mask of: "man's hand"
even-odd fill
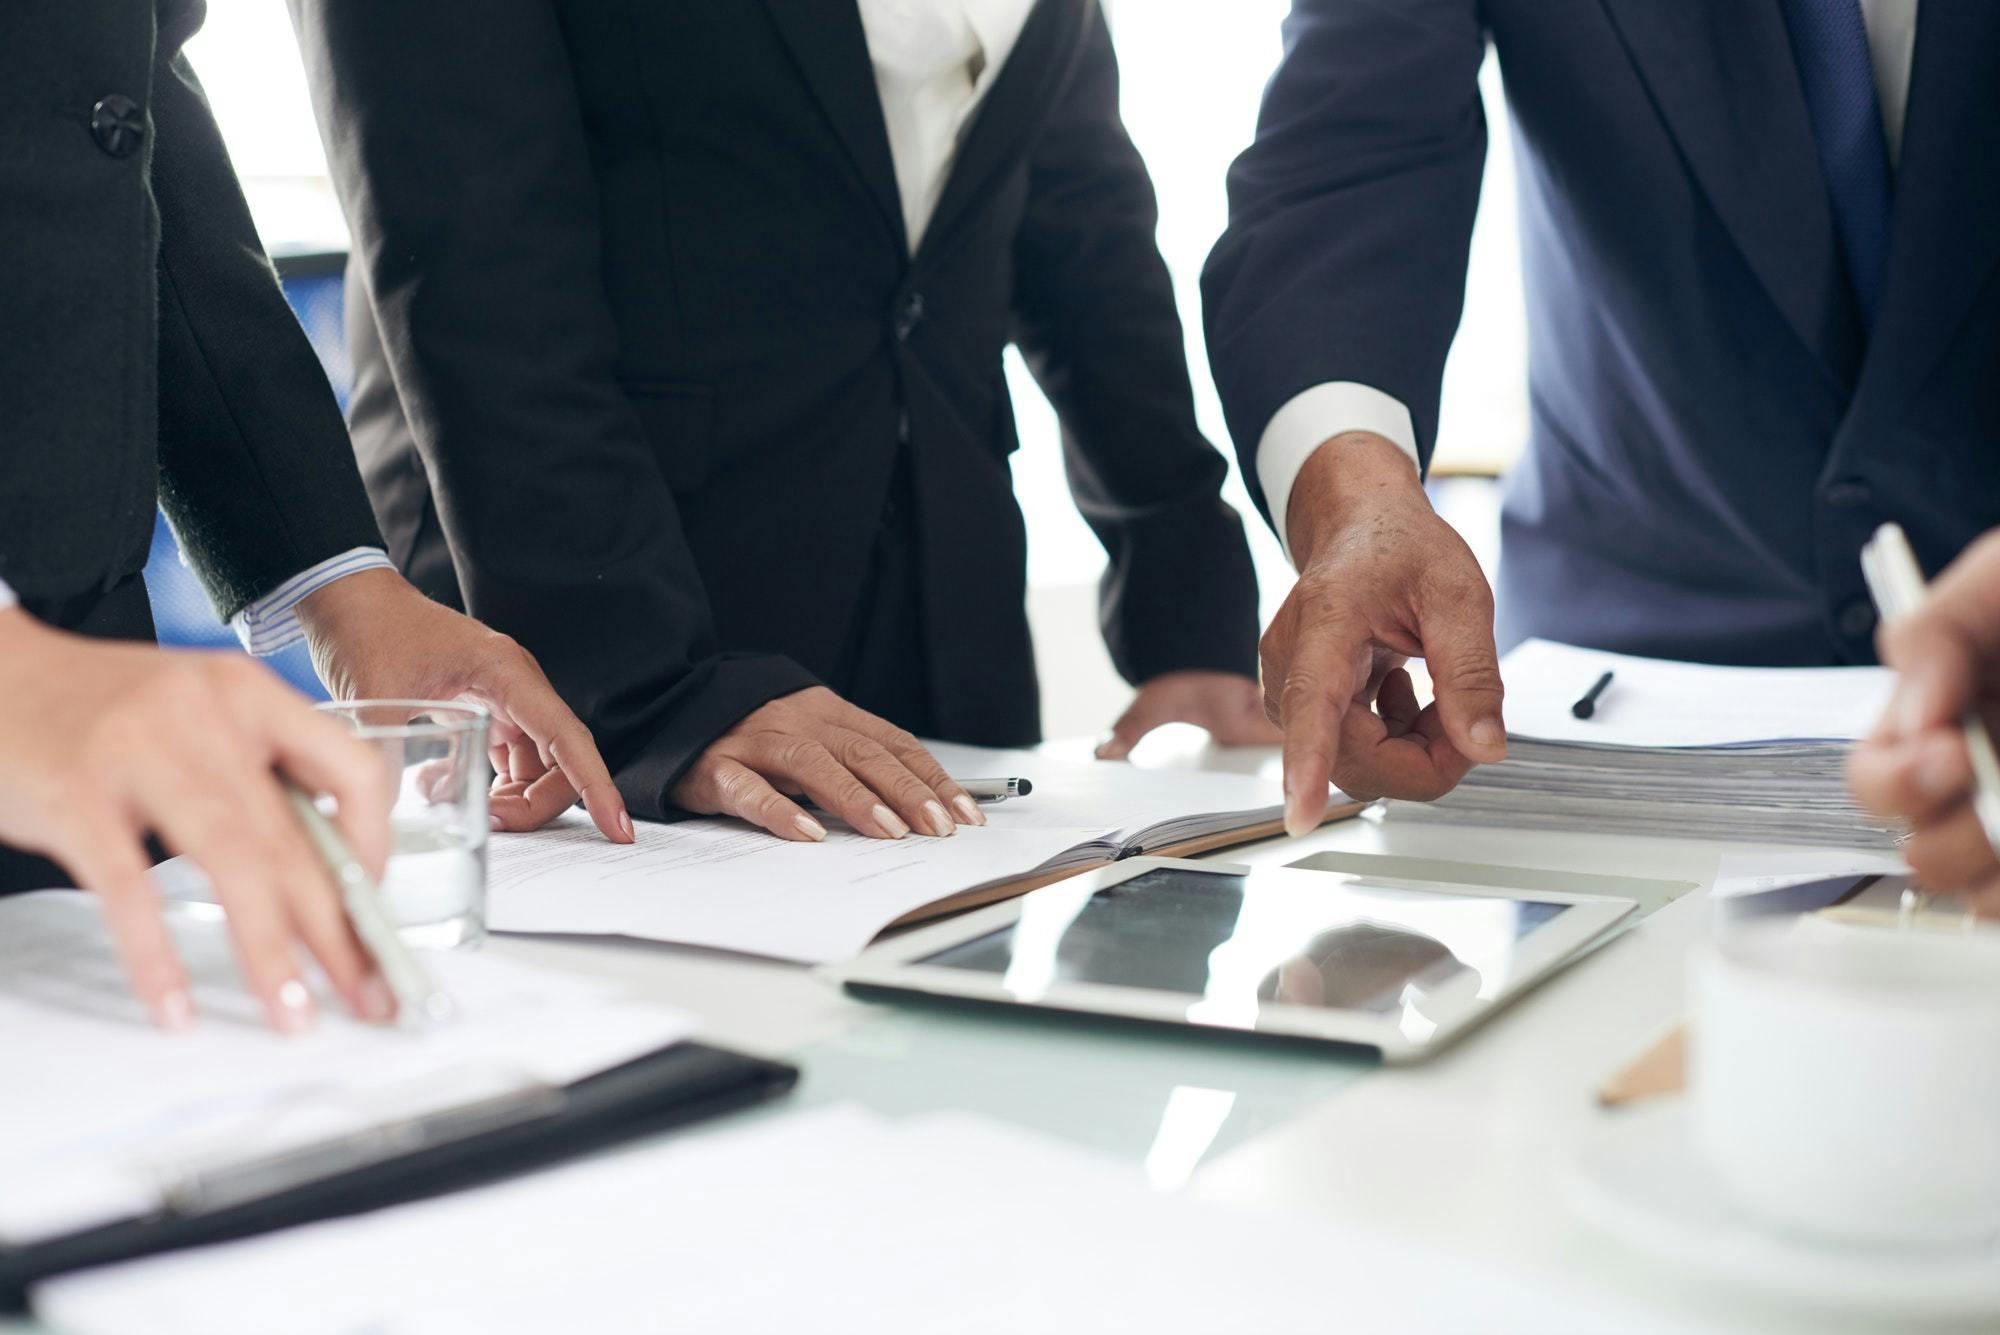
[[[1288,504],[1287,528],[1301,576],[1261,641],[1266,713],[1283,728],[1287,831],[1298,836],[1316,827],[1325,813],[1330,781],[1355,798],[1394,797],[1430,800],[1447,793],[1475,764],[1503,760],[1506,748],[1490,589],[1468,546],[1432,509],[1408,457],[1392,443],[1369,432],[1335,437],[1317,450],[1300,473]],[[1420,709],[1404,661],[1424,657],[1434,686],[1435,703]]]
[[[1140,685],[1130,706],[1113,725],[1110,737],[1096,749],[1097,759],[1124,760],[1144,737],[1162,725],[1175,722],[1191,723],[1206,729],[1221,746],[1271,745],[1281,741],[1283,735],[1265,715],[1260,687],[1254,679],[1229,673],[1204,671],[1182,671],[1163,674]]]
[[[792,842],[824,840],[827,830],[792,799],[802,794],[864,835],[900,840],[913,829],[937,837],[951,836],[959,824],[987,824],[979,807],[912,735],[849,703],[822,686],[774,699],[750,714],[708,748],[672,793],[674,804],[691,812],[737,816]]]
[[[1903,851],[1921,884],[1936,892],[1962,894],[1981,916],[2000,917],[2000,861],[1972,809],[1973,777],[1968,752],[1958,724],[1965,714],[1978,709],[1990,732],[2000,730],[2000,530],[1977,541],[1939,577],[1919,611],[1877,633],[1881,657],[1899,673],[1896,691],[1876,731],[1851,757],[1850,780],[1859,801],[1871,811],[1904,819],[1912,831]]]
[[[532,656],[510,638],[426,598],[397,573],[379,568],[342,578],[302,600],[297,609],[320,678],[337,699],[418,699],[481,704],[491,715],[490,742],[496,780],[489,804],[496,828],[519,831],[539,828],[581,799],[598,828],[612,841],[630,843],[634,837],[629,814],[588,731],[558,696]]]
[[[181,1031],[195,1020],[187,979],[161,914],[143,841],[148,832],[203,866],[225,911],[241,970],[275,1028],[290,1033],[311,1026],[315,1011],[295,953],[301,947],[315,956],[335,990],[358,1016],[381,1022],[394,1017],[395,1000],[349,927],[338,892],[285,799],[278,774],[338,800],[338,821],[359,859],[378,876],[388,857],[392,780],[377,756],[335,720],[320,714],[260,665],[236,655],[193,653],[87,640],[47,628],[16,607],[0,613],[0,840],[51,858],[98,898],[130,982],[161,1028]]]

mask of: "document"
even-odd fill
[[[1638,658],[1531,639],[1506,655],[1501,664],[1510,743],[1507,761],[1475,769],[1454,791],[1432,804],[1396,803],[1391,811],[1400,820],[1862,848],[1892,846],[1896,825],[1858,810],[1846,787],[1845,756],[1853,741],[1871,731],[1894,685],[1889,672],[1878,668],[1734,668]],[[1587,719],[1576,719],[1571,707],[1608,673],[1612,675]]]
[[[1034,785],[1031,796],[985,806],[989,824],[939,839],[914,834],[896,842],[861,837],[829,818],[830,838],[819,844],[785,842],[740,821],[716,819],[640,825],[636,844],[614,846],[595,833],[583,813],[573,812],[534,834],[493,834],[488,851],[489,927],[499,931],[625,935],[807,962],[852,957],[891,922],[968,890],[1085,866],[1275,819],[1281,811],[1277,785],[1244,775],[1138,769],[1125,764],[1062,762],[1032,753],[934,744],[932,750],[947,770],[961,777],[1027,777]]]
[[[637,842],[618,846],[603,839],[583,813],[571,812],[532,834],[493,834],[488,849],[489,927],[497,931],[625,935],[807,962],[820,962],[855,955],[882,929],[905,914],[962,889],[1033,869],[1093,834],[1073,828],[963,827],[953,837],[874,840],[830,821],[827,841],[815,844],[786,842],[743,822],[716,820],[636,825]]]
[[[1822,850],[1735,850],[1722,855],[1709,894],[1718,899],[1757,895],[1778,888],[1827,879],[1909,875],[1909,869],[1903,858],[1894,852],[1851,849]]]
[[[567,1083],[686,1038],[692,1023],[678,1012],[621,999],[611,986],[471,952],[426,954],[425,964],[460,1004],[454,1021],[418,1032],[352,1021],[320,985],[321,1019],[312,1032],[289,1039],[267,1028],[260,1003],[239,980],[225,926],[203,905],[173,909],[170,924],[199,1016],[191,1033],[159,1032],[128,988],[94,898],[75,891],[50,891],[0,899],[0,1151],[0,1243],[30,1241],[142,1212],[158,1205],[162,1189],[188,1170],[218,1167],[538,1084]]]
[[[35,1310],[54,1326],[83,1335],[143,1330],[152,1335],[353,1335],[500,1335],[555,1331],[775,1335],[1010,1335],[1051,1330],[1153,1335],[1280,1330],[1535,1332],[1540,1335],[1665,1329],[1647,1314],[1614,1308],[1596,1295],[1510,1276],[1489,1265],[1299,1216],[1236,1210],[1150,1189],[1139,1171],[975,1116],[947,1114],[893,1122],[849,1106],[775,1114],[672,1138],[488,1188],[236,1243],[60,1278],[34,1291]]]
[[[1535,639],[1518,646],[1502,660],[1506,720],[1510,737],[1591,745],[1664,748],[1856,741],[1873,729],[1893,688],[1893,674],[1886,668],[1747,668],[1705,665],[1622,655]],[[1615,674],[1587,720],[1573,717],[1571,706],[1607,671]]]

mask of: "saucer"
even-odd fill
[[[1789,1235],[1753,1221],[1734,1204],[1695,1147],[1690,1116],[1682,1100],[1662,1100],[1657,1106],[1621,1111],[1575,1151],[1565,1185],[1570,1206],[1581,1217],[1654,1260],[1683,1268],[1695,1275],[1807,1305],[1902,1317],[1956,1320],[2000,1316],[2000,1239],[1949,1252],[1846,1246]]]

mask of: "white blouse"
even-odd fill
[[[940,199],[965,130],[1007,60],[1032,9],[1035,0],[857,0],[887,128],[911,251],[917,248]]]

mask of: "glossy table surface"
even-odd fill
[[[796,965],[618,939],[496,936],[487,948],[536,964],[622,980],[634,993],[694,1012],[707,1039],[799,1063],[805,1073],[792,1105],[848,1101],[891,1114],[962,1108],[1033,1129],[1137,1164],[1158,1187],[1180,1187],[1208,1198],[1305,1211],[1609,1295],[1699,1330],[1811,1331],[1885,1328],[1839,1309],[1769,1298],[1649,1259],[1578,1219],[1559,1188],[1575,1145],[1617,1115],[1596,1106],[1595,1088],[1684,1014],[1686,956],[1707,929],[1706,885],[1730,849],[1769,853],[1770,847],[1571,833],[1557,834],[1406,823],[1376,810],[1297,841],[1276,840],[1215,855],[1223,860],[1279,866],[1325,850],[1698,882],[1705,887],[1654,912],[1431,1061],[1398,1069],[1335,1053],[1204,1041],[1189,1036],[971,1013],[899,1009],[853,1000]],[[1173,736],[1141,749],[1142,763],[1276,771],[1274,755],[1219,751]],[[1052,745],[1064,756],[1088,755],[1076,742]]]
[[[1684,1015],[1686,957],[1708,927],[1706,889],[1724,853],[1779,853],[1774,846],[1410,824],[1377,810],[1299,840],[1274,840],[1213,855],[1221,860],[1279,866],[1324,850],[1700,883],[1703,889],[1662,907],[1427,1064],[1402,1068],[1288,1048],[1235,1047],[1168,1034],[956,1012],[905,1010],[853,1000],[796,966],[632,942],[506,937],[492,947],[527,961],[627,978],[636,990],[698,1013],[710,1038],[800,1064],[799,1102],[855,1101],[891,1115],[945,1108],[972,1110],[1130,1160],[1154,1182],[1217,1199],[1303,1210],[1610,1293],[1692,1328],[1797,1331],[1880,1328],[1847,1312],[1780,1301],[1651,1262],[1575,1217],[1559,1186],[1576,1143],[1613,1116],[1595,1103],[1595,1088]],[[1139,753],[1144,764],[1277,771],[1274,754],[1218,751],[1181,738],[1162,738]],[[1051,745],[1066,758],[1088,755],[1082,742]]]

